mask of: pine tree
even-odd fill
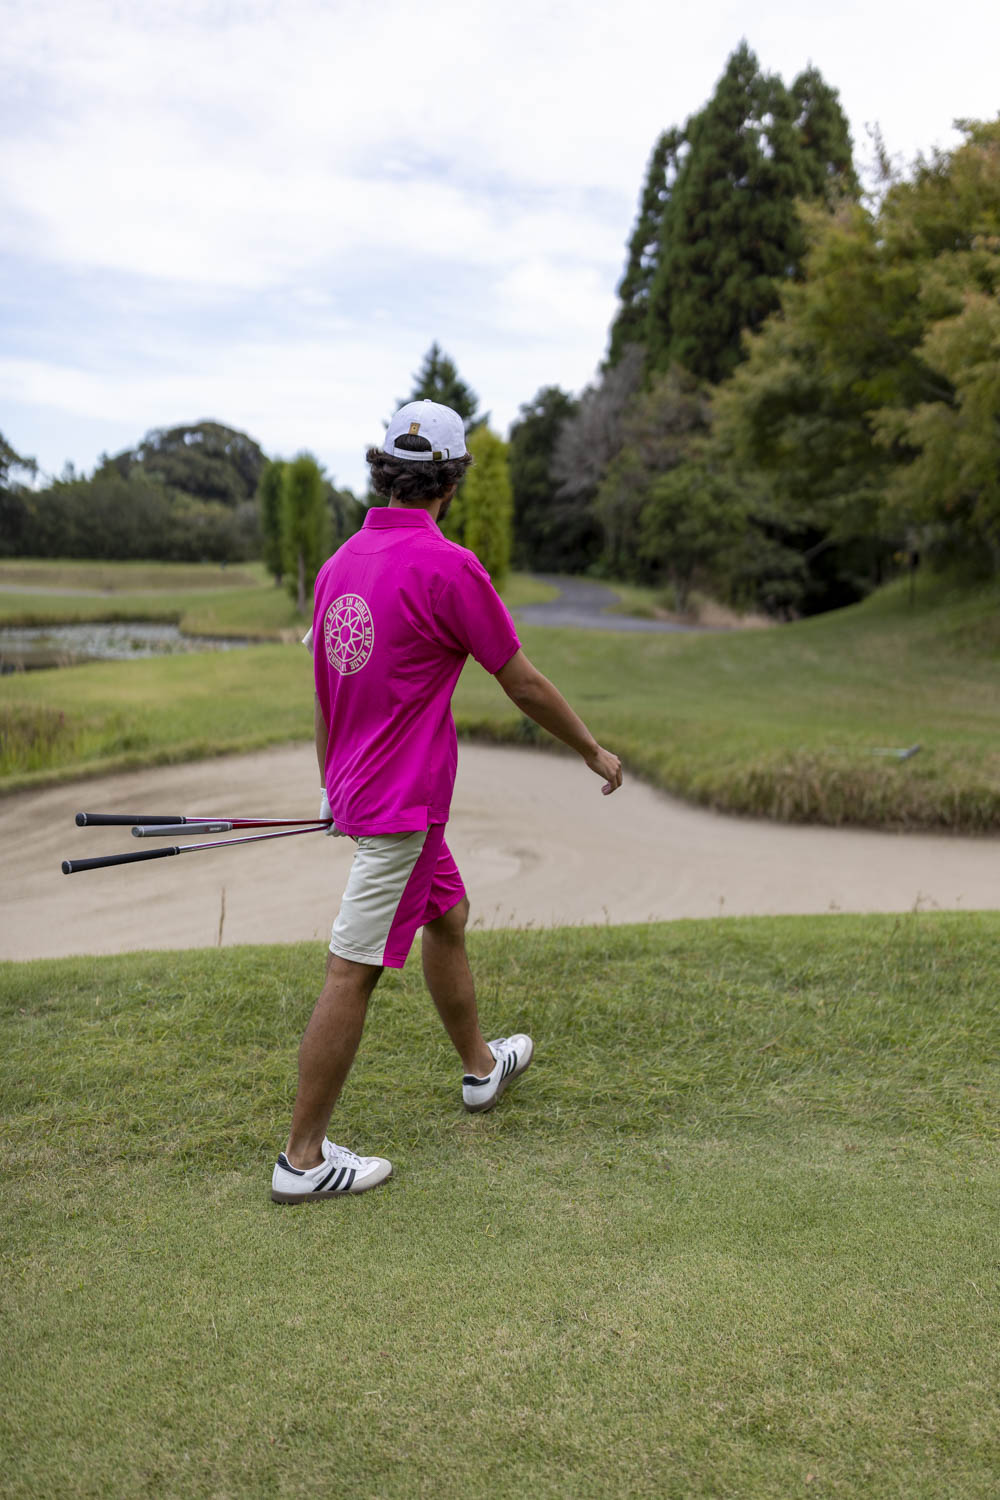
[[[657,267],[664,219],[677,173],[680,155],[687,142],[683,130],[673,129],[662,133],[655,146],[648,166],[637,218],[629,243],[625,272],[618,287],[619,309],[611,326],[607,365],[616,366],[628,345],[643,342],[645,337],[650,287]]]
[[[479,397],[459,376],[456,365],[435,340],[425,356],[420,369],[414,377],[414,385],[407,401],[429,399],[447,406],[458,412],[468,431],[488,420],[488,415],[478,415]]]
[[[710,102],[681,128],[662,135],[652,158],[619,292],[621,305],[612,328],[608,364],[617,363],[627,343],[639,340],[646,350],[647,369],[655,372],[679,363],[699,377],[719,382],[740,362],[743,331],[757,328],[776,306],[781,282],[799,274],[807,245],[797,210],[800,200],[818,199],[829,206],[858,192],[848,127],[836,93],[813,67],[798,76],[789,90],[776,75],[765,74],[745,41],[730,58]],[[660,234],[655,245],[648,236],[658,220]]]

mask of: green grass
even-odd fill
[[[371,1195],[307,1209],[276,1209],[266,1201],[270,1167],[288,1122],[297,1041],[318,984],[323,954],[312,945],[41,962],[0,967],[5,1232],[1,1398],[5,1495],[435,1497],[786,1497],[795,1493],[923,1500],[994,1496],[1000,1434],[997,1225],[1000,1196],[995,981],[1000,915],[917,915],[901,918],[805,918],[474,935],[471,946],[488,1033],[523,1026],[537,1036],[536,1064],[492,1116],[466,1117],[459,1106],[458,1071],[412,962],[377,990],[362,1052],[336,1116],[336,1138],[394,1158],[395,1178]]]
[[[0,626],[25,626],[92,621],[166,620],[178,623],[185,632],[197,635],[238,637],[289,642],[301,637],[308,622],[297,611],[285,588],[277,588],[261,563],[250,562],[223,569],[214,564],[130,563],[22,559],[0,561]],[[502,594],[512,608],[553,598],[556,590],[522,574],[510,575]]]
[[[603,743],[621,754],[629,771],[692,801],[717,809],[799,822],[990,833],[1000,829],[1000,587],[961,592],[927,580],[912,607],[905,587],[890,587],[859,606],[775,630],[693,636],[523,629],[526,652],[564,692]],[[90,666],[4,679],[0,698],[9,726],[0,760],[0,791],[114,769],[252,748],[311,735],[309,662],[298,646],[269,645],[242,652]],[[486,739],[547,743],[473,663],[459,685],[454,706],[461,733]],[[42,764],[28,759],[46,739],[32,717],[47,725],[53,713],[65,713],[65,729]],[[874,752],[916,745],[922,750],[906,762]]]

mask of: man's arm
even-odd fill
[[[322,711],[318,694],[316,694],[314,708],[314,724],[315,744],[317,759],[320,775],[320,784],[325,787],[326,773],[326,760],[328,744],[328,730]]]
[[[602,792],[607,796],[622,785],[622,770],[619,758],[599,745],[585,725],[551,682],[532,665],[521,649],[494,675],[504,691],[521,711],[548,732],[581,755],[590,770],[606,779]]]

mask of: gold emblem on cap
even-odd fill
[[[411,422],[409,429],[409,435],[419,435],[420,424],[419,422]]]

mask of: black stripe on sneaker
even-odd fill
[[[512,1051],[508,1056],[506,1060],[502,1077],[506,1078],[512,1071],[516,1067],[517,1059],[516,1053]]]
[[[349,1192],[356,1177],[356,1169],[351,1169],[346,1181],[341,1186],[339,1190],[345,1192]]]
[[[339,1165],[335,1165],[325,1177],[319,1182],[315,1186],[313,1190],[318,1192],[326,1188],[331,1179],[344,1171],[343,1167]],[[334,1186],[332,1190],[336,1190],[336,1183]]]
[[[280,1152],[277,1160],[279,1166],[295,1175],[304,1176],[305,1172],[303,1170],[294,1168],[288,1160],[284,1152]]]

